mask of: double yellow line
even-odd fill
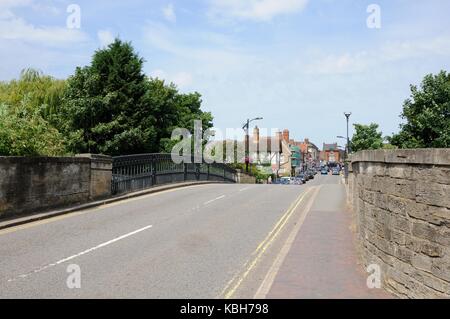
[[[264,254],[268,248],[274,241],[283,229],[286,224],[290,218],[294,213],[299,205],[301,204],[308,194],[312,192],[313,188],[309,188],[309,189],[300,195],[290,206],[274,227],[269,233],[266,238],[262,241],[251,255],[250,259],[244,264],[244,271],[236,276],[231,280],[228,283],[221,293],[221,297],[225,299],[230,299],[235,293],[239,287],[245,279],[255,267],[261,259]]]

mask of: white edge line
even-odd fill
[[[218,197],[209,201],[205,202],[204,205],[207,205],[215,201],[222,199],[226,197],[225,195],[222,195]]]
[[[53,263],[45,265],[26,274],[19,275],[15,278],[7,280],[9,282],[15,281],[19,278],[25,278],[32,274],[38,273],[42,271],[55,266],[66,262],[86,254],[109,245],[118,241],[126,238],[153,227],[152,225],[149,225],[134,231],[118,237],[106,242],[100,244],[96,246],[83,251],[79,253],[65,258]]]

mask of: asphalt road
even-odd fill
[[[272,266],[296,225],[301,222],[323,184],[340,184],[340,176],[318,176],[315,180],[301,186],[220,184],[195,186],[162,192],[0,231],[0,298],[247,298],[253,298]],[[79,266],[81,274],[80,288],[69,288],[67,282],[72,274],[67,271]],[[342,199],[342,192],[328,194],[329,198]]]

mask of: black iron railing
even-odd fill
[[[219,163],[193,163],[193,159],[179,164],[174,163],[170,154],[141,154],[139,155],[119,156],[113,158],[112,181],[112,195],[146,189],[156,185],[158,185],[188,181],[215,181],[236,182],[236,171],[225,164]]]

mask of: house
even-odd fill
[[[318,147],[307,138],[304,139],[304,141],[296,141],[290,138],[290,133],[288,129],[284,129],[283,132],[283,139],[288,142],[288,143],[294,155],[293,162],[298,165],[293,165],[295,168],[295,170],[299,170],[302,166],[311,165],[320,161],[320,151]],[[297,163],[300,162],[300,165]]]
[[[325,162],[328,163],[338,163],[343,161],[343,151],[339,149],[338,145],[337,143],[329,144],[324,143],[322,152],[320,154],[320,159]]]
[[[253,134],[249,140],[250,162],[261,167],[269,167],[272,173],[279,176],[291,176],[292,166],[292,161],[291,157],[292,153],[287,142],[283,137],[281,132],[277,132],[276,136],[264,137],[260,136],[259,128],[256,126],[253,131]]]

